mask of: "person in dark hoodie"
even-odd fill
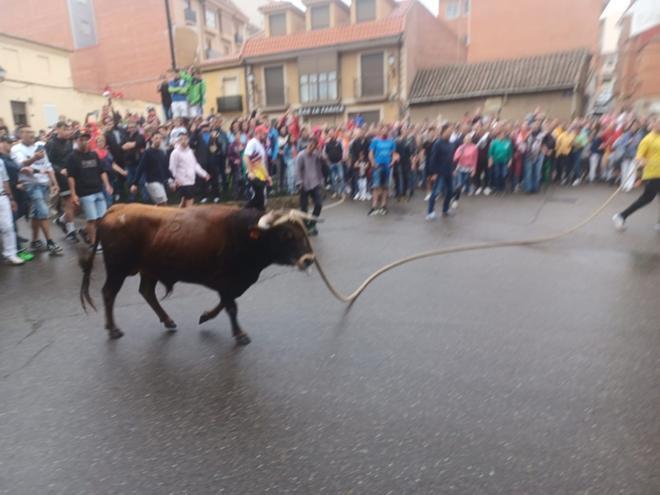
[[[449,216],[449,211],[450,201],[453,195],[453,164],[454,146],[448,141],[451,134],[451,128],[448,124],[444,124],[441,128],[439,138],[433,143],[429,165],[429,176],[434,185],[429,200],[428,211],[426,217],[427,220],[434,220],[437,216],[435,212],[435,202],[442,189],[444,189],[443,216]]]
[[[150,146],[146,149],[141,158],[134,178],[130,186],[131,193],[135,194],[142,177],[144,177],[147,192],[152,202],[158,206],[163,206],[167,205],[167,197],[165,185],[170,177],[169,168],[169,161],[167,155],[162,149],[162,134],[156,133],[149,139]]]
[[[71,192],[68,185],[66,166],[66,161],[73,148],[73,143],[71,139],[71,132],[68,124],[64,121],[58,121],[55,128],[55,133],[46,144],[45,148],[49,159],[54,169],[56,178],[60,189],[59,196],[61,201],[62,215],[56,217],[55,222],[65,233],[65,239],[70,242],[79,242],[76,235],[75,216],[74,208],[71,199]]]

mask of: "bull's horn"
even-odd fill
[[[262,230],[266,230],[270,229],[276,219],[275,212],[272,211],[266,214],[265,214],[260,218],[258,222],[257,227]]]
[[[314,221],[319,223],[324,221],[320,218],[301,211],[299,210],[290,210],[289,216],[290,214],[290,216],[298,218],[302,220]]]

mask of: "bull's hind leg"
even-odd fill
[[[251,340],[247,334],[243,332],[237,320],[237,316],[238,310],[235,300],[231,299],[232,300],[226,302],[225,306],[229,315],[230,320],[232,329],[232,333],[236,341],[237,345],[244,346],[249,344]]]
[[[177,326],[161,306],[155,294],[155,288],[158,280],[144,273],[141,273],[141,279],[139,289],[139,291],[144,298],[155,312],[161,321],[168,330],[176,330]]]
[[[121,288],[126,277],[126,275],[119,275],[110,271],[109,271],[104,285],[102,291],[104,302],[106,323],[105,327],[109,334],[110,339],[117,339],[123,336],[123,332],[116,326],[114,318],[114,304],[117,294]]]

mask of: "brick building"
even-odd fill
[[[453,63],[464,59],[464,51],[455,35],[417,0],[398,2],[391,0],[354,0],[349,7],[339,0],[304,0],[305,11],[288,2],[272,2],[260,8],[265,18],[265,34],[246,40],[239,60],[217,60],[202,64],[210,97],[206,108],[215,107],[227,114],[240,103],[246,104],[249,111],[258,108],[273,116],[292,106],[308,123],[340,122],[359,113],[369,122],[392,121],[405,116],[410,86],[418,69],[442,63]],[[236,68],[244,67],[244,77],[238,78]]]
[[[0,18],[0,31],[43,43],[47,43],[72,50],[71,63],[74,87],[87,91],[101,92],[108,86],[130,98],[157,101],[158,97],[155,88],[160,76],[171,64],[165,3],[161,0],[3,0],[3,9]],[[238,52],[248,32],[248,18],[229,0],[169,0],[177,64],[183,66]]]
[[[616,79],[614,91],[618,109],[633,109],[642,113],[660,113],[660,4],[655,0],[633,0],[621,19],[621,34],[619,39],[618,56],[618,62],[616,68]]]
[[[595,54],[598,47],[600,15],[607,1],[602,0],[439,0],[439,16],[457,35],[467,48],[467,62],[474,62],[532,56],[584,48]]]

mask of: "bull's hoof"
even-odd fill
[[[118,328],[108,329],[109,337],[110,339],[115,340],[120,338],[125,334]]]
[[[177,326],[175,322],[171,320],[168,320],[163,322],[164,325],[167,330],[172,332],[177,331]]]
[[[200,325],[209,320],[212,319],[209,313],[205,311],[200,317],[199,319],[199,323]]]
[[[239,334],[240,335],[235,336],[236,344],[240,346],[244,346],[248,345],[251,341],[251,340],[247,334],[243,333]]]

